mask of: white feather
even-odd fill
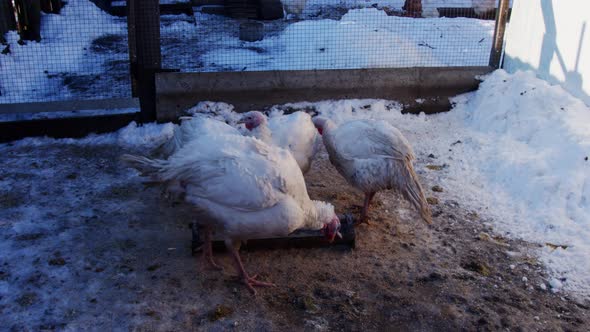
[[[430,222],[430,211],[417,176],[414,172],[412,162],[415,158],[410,144],[398,129],[383,121],[369,120],[355,120],[346,122],[338,126],[328,119],[322,118],[314,119],[323,129],[323,140],[332,163],[339,172],[351,185],[367,194],[373,193],[383,190],[392,189],[401,193],[420,211],[425,221]]]
[[[311,166],[312,160],[317,150],[318,134],[309,114],[300,111],[287,115],[276,115],[265,121],[255,128],[248,134],[257,138],[269,144],[284,148],[291,152],[302,172],[306,173]]]
[[[257,139],[236,134],[237,130],[222,122],[205,118],[190,120],[190,139],[184,140],[180,134],[182,145],[166,160],[154,160],[146,158],[126,155],[122,159],[153,181],[161,183],[172,191],[183,191],[181,196],[200,213],[200,222],[212,226],[214,232],[225,239],[234,241],[287,235],[298,228],[320,229],[335,216],[333,206],[309,200],[303,176],[291,153],[281,148],[269,145]]]

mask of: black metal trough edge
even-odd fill
[[[249,251],[296,248],[308,248],[335,247],[355,248],[355,233],[354,224],[355,220],[353,216],[348,214],[340,215],[341,225],[340,231],[342,235],[342,239],[336,239],[331,243],[326,240],[320,231],[296,231],[286,237],[259,239],[253,239],[243,243],[240,249]],[[196,224],[191,224],[192,236],[192,250],[193,254],[200,249],[202,244]],[[224,241],[218,240],[214,240],[212,245],[214,251],[222,251],[226,250]]]

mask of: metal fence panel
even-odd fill
[[[135,0],[68,0],[62,8],[59,0],[10,0],[11,7],[17,9],[16,22],[11,21],[10,11],[3,7],[0,28],[13,30],[4,33],[0,61],[0,104],[131,97],[131,71],[135,80],[141,76],[151,85],[142,91],[153,95],[153,74],[161,68],[192,72],[389,68],[419,67],[488,66],[494,33],[497,0],[298,0],[213,0],[159,0]],[[128,26],[126,14],[130,8],[132,25]],[[132,53],[130,61],[128,36],[131,36]],[[196,4],[213,3],[218,5],[192,6]],[[14,30],[15,22],[21,32]],[[287,15],[283,18],[283,7]]]
[[[195,8],[195,16],[179,15],[163,15],[161,29],[163,66],[189,72],[292,70],[423,67],[470,66],[488,66],[494,32],[497,0],[490,0],[282,0],[287,16],[273,20],[261,20],[277,5],[281,7],[280,0],[268,0],[257,2],[245,0],[225,0],[224,7],[206,6]]]
[[[7,14],[14,15],[13,8],[17,11],[17,23],[20,31],[12,30],[5,33],[0,56],[0,104],[32,102],[95,99],[118,97],[130,97],[129,62],[126,18],[109,14],[89,0],[68,0],[62,8],[60,1],[50,0],[10,0],[11,7]],[[6,22],[11,18],[3,11],[1,20]],[[104,5],[105,1],[95,1]]]

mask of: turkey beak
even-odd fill
[[[243,118],[238,121],[237,120],[237,124],[244,124],[245,122],[245,121]]]
[[[343,239],[343,237],[340,231],[337,231],[336,236],[338,239]]]

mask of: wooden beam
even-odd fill
[[[0,122],[0,142],[8,142],[26,137],[39,136],[46,136],[56,138],[63,138],[68,137],[75,138],[85,136],[91,133],[101,133],[110,132],[121,128],[125,126],[136,119],[138,113],[126,113],[128,114],[104,115],[100,116],[84,117],[54,119],[34,120],[11,122]]]
[[[5,43],[4,37],[5,33],[11,30],[16,30],[16,22],[14,18],[14,11],[11,4],[11,1],[0,1],[0,42]]]
[[[483,67],[427,67],[371,69],[325,70],[250,71],[242,72],[165,73],[156,73],[157,119],[162,122],[176,120],[183,111],[201,101],[223,101],[233,104],[238,112],[255,109],[263,109],[272,105],[305,100],[311,102],[329,99],[372,98],[392,99],[411,104],[418,98],[437,101],[449,106],[448,97],[474,90],[480,85],[477,76],[488,73],[493,69],[484,65]]]
[[[0,104],[0,114],[21,114],[47,112],[61,112],[106,109],[116,109],[139,108],[139,100],[136,98],[109,98],[111,99],[87,100],[75,100],[63,101],[41,102],[22,103],[4,104]]]
[[[496,19],[494,35],[492,47],[490,55],[489,66],[493,68],[500,68],[501,64],[502,53],[504,44],[504,39],[506,24],[508,19],[509,7],[509,0],[500,0],[499,7],[496,13]]]
[[[137,81],[137,95],[140,101],[141,115],[140,119],[143,123],[156,120],[156,100],[155,73],[161,70],[160,30],[160,9],[158,0],[128,0],[130,14],[133,10],[133,19],[135,27],[135,46],[136,68],[135,72]]]

